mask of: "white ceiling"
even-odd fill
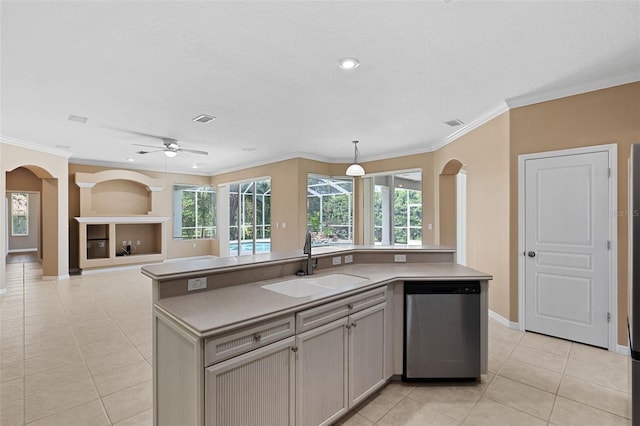
[[[468,124],[505,102],[524,103],[587,89],[640,80],[640,1],[283,1],[1,1],[1,109],[0,134],[5,140],[71,151],[73,162],[192,173],[191,164],[200,163],[199,173],[212,174],[296,156],[339,162],[351,161],[356,138],[364,161],[432,150],[443,143],[457,130],[442,122],[457,118]],[[162,141],[142,134],[178,139],[183,147],[208,151],[208,157],[182,153],[169,160],[161,152],[137,156],[135,143],[161,146]],[[349,56],[358,57],[362,66],[349,72],[338,69],[337,60]],[[209,124],[194,123],[191,119],[204,112],[218,118]],[[88,117],[86,125],[67,120],[70,114]]]

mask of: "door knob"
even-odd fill
[[[528,251],[527,255],[532,258],[536,256],[536,255],[535,251]]]

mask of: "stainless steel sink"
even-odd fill
[[[365,282],[368,278],[345,274],[329,274],[327,275],[315,275],[306,277],[294,278],[262,286],[262,288],[292,297],[305,297],[326,291],[337,289]]]

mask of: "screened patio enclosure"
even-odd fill
[[[271,251],[271,223],[270,219],[271,205],[271,190],[270,179],[263,179],[229,185],[229,255],[245,255]]]
[[[312,245],[353,244],[353,179],[348,177],[330,177],[314,175],[309,175],[307,189],[307,224],[312,236]]]

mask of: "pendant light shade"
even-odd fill
[[[366,173],[364,169],[358,162],[359,150],[357,145],[359,141],[351,141],[354,145],[354,162],[347,168],[346,173],[347,176],[362,176]]]

